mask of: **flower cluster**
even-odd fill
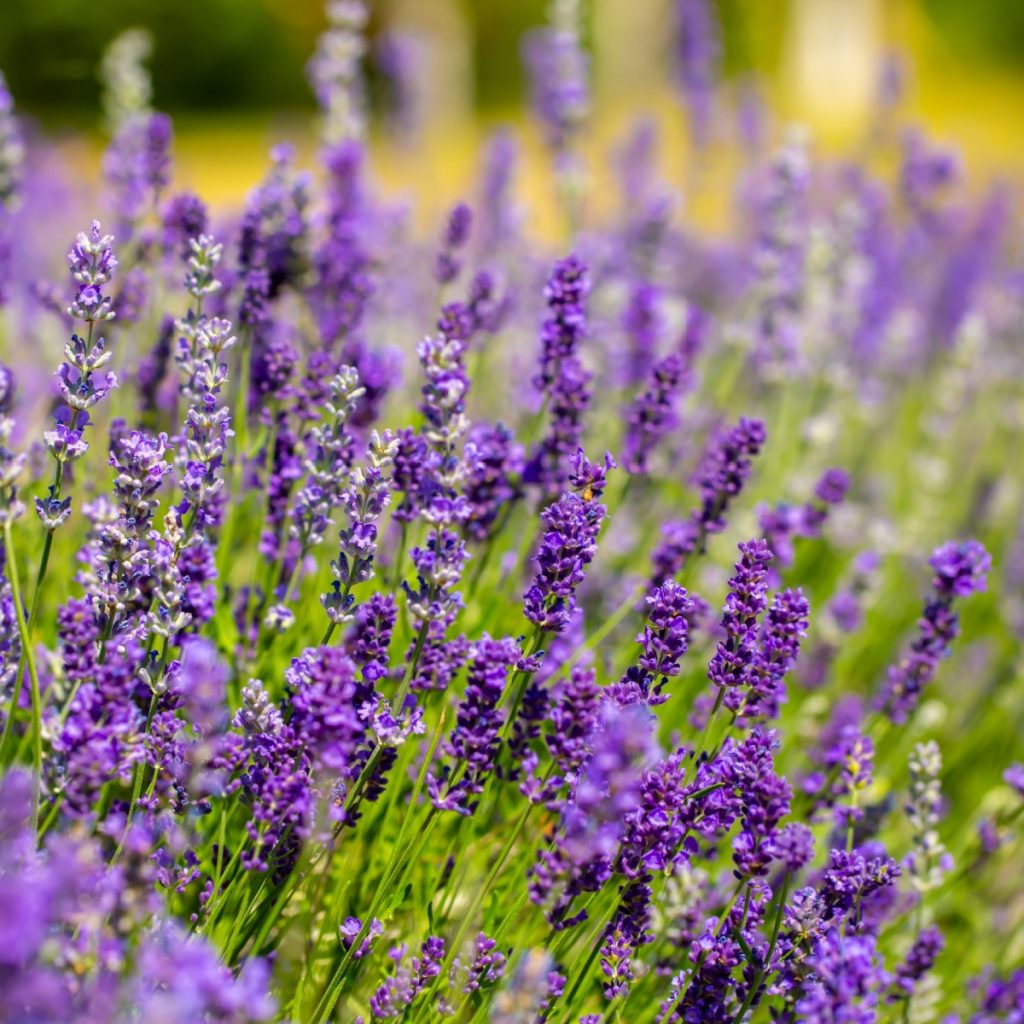
[[[523,47],[546,151],[536,152],[508,129],[490,141],[476,181],[433,230],[377,179],[381,138],[391,134],[412,168],[423,112],[440,108],[431,41],[359,0],[332,0],[310,74],[324,119],[314,168],[289,144],[274,146],[260,184],[228,210],[176,189],[171,119],[154,111],[147,34],[129,30],[109,47],[101,69],[111,139],[94,193],[41,131],[23,132],[4,78],[0,84],[0,411],[0,939],[0,1018],[17,1022],[371,1022],[493,1024],[814,1024],[1019,1020],[1023,774],[1019,744],[1024,533],[1020,521],[1021,245],[1009,191],[961,192],[952,155],[898,124],[901,109],[888,88],[860,165],[819,156],[798,132],[773,151],[771,122],[750,104],[756,82],[719,84],[736,64],[711,0],[675,0],[664,26],[691,135],[686,189],[735,197],[734,227],[711,235],[688,218],[654,117],[634,126],[610,157],[614,181],[592,202],[587,190],[590,19],[583,0],[558,0]],[[93,221],[68,253],[74,292],[65,296],[51,235],[91,221],[90,204],[110,202],[120,246]],[[520,180],[520,151],[533,180],[552,180],[557,217],[540,218]],[[732,112],[742,118],[743,174],[734,189],[726,174]],[[37,363],[54,338],[69,338],[52,390]],[[916,625],[913,589],[929,588]]]

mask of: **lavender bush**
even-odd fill
[[[0,528],[0,937],[0,1019],[12,1022],[377,1021],[481,1023],[1019,1021],[1024,1013],[1020,636],[1024,629],[1021,441],[1023,276],[1007,194],[960,191],[956,160],[918,134],[894,135],[889,98],[862,165],[818,161],[795,133],[771,150],[746,101],[738,108],[747,152],[734,233],[714,238],[678,217],[674,185],[660,176],[654,127],[641,123],[620,151],[620,199],[609,219],[594,218],[587,200],[588,61],[579,3],[561,0],[523,46],[564,224],[564,243],[551,251],[531,236],[515,195],[515,137],[495,138],[473,194],[456,200],[431,237],[416,236],[375,185],[363,137],[373,119],[363,72],[376,53],[393,88],[385,125],[408,136],[417,110],[409,42],[366,40],[367,12],[357,0],[336,0],[309,73],[323,110],[320,165],[308,175],[282,146],[237,216],[174,189],[171,120],[152,109],[143,34],[122,36],[104,60],[110,140],[103,175],[60,269],[49,223],[62,184],[40,141],[30,143],[0,78]],[[707,0],[678,2],[674,73],[699,162],[710,160],[734,105],[719,84],[720,36]]]

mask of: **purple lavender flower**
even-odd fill
[[[183,378],[183,391],[192,400],[186,416],[184,449],[185,467],[181,488],[189,505],[191,517],[202,526],[219,524],[221,515],[221,494],[223,487],[223,459],[228,439],[233,433],[230,427],[230,411],[220,401],[221,392],[227,381],[227,368],[219,357],[235,343],[230,322],[218,318],[184,321],[176,359]]]
[[[1016,762],[1008,767],[1004,772],[1002,777],[1004,782],[1011,786],[1020,795],[1024,798],[1024,764]]]
[[[370,255],[363,237],[363,224],[366,213],[362,182],[364,152],[360,144],[351,141],[340,143],[324,152],[324,160],[329,178],[325,234],[312,256],[315,279],[310,291],[310,300],[323,342],[330,345],[353,334],[361,324],[375,286],[370,270]]]
[[[497,525],[500,513],[522,496],[519,481],[524,465],[522,446],[516,443],[514,433],[500,423],[495,424],[475,424],[469,432],[463,454],[466,470],[463,488],[470,512],[465,524],[466,533],[475,540],[484,541],[491,537]]]
[[[721,54],[718,25],[713,3],[708,0],[677,0],[675,7],[676,15],[675,36],[676,68],[680,89],[689,112],[691,137],[696,147],[704,147],[708,142],[716,81]]]
[[[715,653],[708,666],[708,678],[722,691],[727,706],[736,712],[742,708],[748,696],[747,691],[758,660],[758,621],[767,606],[767,568],[772,556],[764,541],[751,541],[738,545],[742,556],[735,566],[736,572],[729,582],[730,589],[726,600],[721,623],[726,638],[718,642]]]
[[[439,284],[446,285],[454,281],[461,271],[462,252],[468,243],[472,221],[472,212],[469,206],[464,203],[458,203],[451,212],[442,239],[441,249],[436,258],[435,269],[435,277]]]
[[[483,987],[490,987],[503,977],[507,961],[506,955],[497,950],[497,942],[483,932],[479,932],[475,939],[473,946],[473,959],[462,968],[465,975],[461,987],[462,994],[469,994],[477,991]]]
[[[814,851],[814,835],[808,827],[798,822],[791,822],[779,830],[772,843],[771,852],[772,857],[783,864],[788,872],[794,873],[802,869],[812,860]]]
[[[579,39],[578,4],[560,4],[555,10],[556,16],[561,15],[559,22],[547,28],[534,30],[523,39],[522,55],[529,74],[531,102],[535,115],[543,127],[548,144],[556,154],[563,154],[570,148],[589,110],[588,61]]]
[[[482,792],[484,783],[494,771],[501,746],[499,735],[504,718],[498,707],[504,693],[509,671],[521,659],[519,644],[513,638],[494,640],[485,634],[471,649],[465,694],[459,705],[456,722],[446,746],[446,753],[465,769],[457,780],[447,767],[439,777],[432,774],[428,777],[428,789],[435,807],[468,815],[474,813],[477,804],[472,798]]]
[[[518,162],[519,151],[511,132],[502,128],[490,138],[484,150],[480,173],[480,197],[478,203],[478,227],[476,234],[480,254],[486,258],[492,257],[514,241],[518,233],[519,217],[512,195],[512,187]]]
[[[803,302],[807,234],[806,227],[806,196],[809,178],[805,148],[799,139],[791,139],[779,149],[771,164],[759,204],[754,252],[754,298],[757,304],[754,357],[763,365],[790,369],[798,362],[799,334],[798,314]]]
[[[785,678],[795,665],[808,625],[809,605],[800,590],[786,590],[775,594],[765,617],[758,641],[758,653],[749,676],[750,689],[743,712],[745,718],[763,717],[769,719],[778,718],[780,707],[786,697]]]
[[[547,392],[558,378],[562,362],[575,357],[586,332],[584,304],[590,289],[590,281],[586,266],[577,256],[571,255],[554,265],[545,288],[545,297],[550,315],[544,322],[541,333],[541,352],[539,369],[533,380],[534,386],[543,393]]]
[[[558,931],[572,927],[587,919],[585,908],[571,913],[572,903],[580,893],[599,891],[612,875],[614,859],[631,813],[640,806],[645,770],[656,762],[659,753],[649,712],[636,705],[620,708],[606,701],[590,743],[591,756],[580,771],[570,799],[562,806],[562,831],[555,846],[540,851],[530,873],[529,891],[532,902],[545,908],[547,918]]]
[[[859,805],[860,793],[871,785],[873,778],[874,746],[870,738],[853,726],[844,728],[837,741],[826,755],[825,764],[837,774],[832,787],[832,795],[839,799],[848,798],[849,805],[840,807],[837,813],[837,823],[842,827],[849,828],[864,816],[864,810]]]
[[[940,929],[934,926],[929,926],[921,931],[915,940],[902,963],[895,970],[892,984],[893,990],[889,996],[889,1002],[911,999],[919,983],[934,967],[935,962],[945,945],[944,937]]]
[[[623,464],[629,472],[638,474],[647,472],[649,458],[656,447],[678,424],[676,408],[680,396],[687,390],[692,380],[690,361],[684,352],[690,345],[680,346],[679,350],[670,354],[652,367],[646,389],[633,401],[626,414],[628,428],[624,443]],[[698,334],[703,331],[704,317],[699,311],[693,311],[686,335]],[[688,338],[695,347],[699,346],[699,340]]]
[[[365,728],[355,706],[356,688],[356,668],[351,659],[338,647],[321,646],[309,649],[293,662],[286,675],[291,694],[292,716],[291,722],[298,741],[302,743],[316,767],[343,776],[349,773],[353,756]]]
[[[190,242],[207,233],[208,221],[207,208],[200,198],[194,194],[186,191],[174,195],[165,205],[161,214],[163,233],[162,242],[166,252],[174,252],[179,258],[187,259],[190,253]]]
[[[653,590],[646,598],[648,609],[648,623],[636,641],[643,646],[637,665],[631,667],[619,682],[608,688],[608,696],[622,706],[643,701],[652,706],[664,703],[669,695],[662,692],[669,679],[679,673],[681,656],[686,654],[689,628],[688,617],[693,611],[693,603],[684,588],[671,581]]]
[[[140,431],[131,431],[127,437],[122,438],[109,455],[109,463],[117,472],[114,482],[114,491],[120,502],[120,514],[127,529],[139,540],[145,536],[151,524],[157,503],[154,497],[165,477],[171,472],[172,466],[163,459],[169,450],[167,434],[152,437]]]
[[[370,999],[371,1020],[399,1018],[424,990],[428,990],[433,980],[440,974],[445,954],[445,941],[440,937],[430,936],[422,943],[419,955],[410,958],[408,965],[404,964],[404,955],[398,959],[395,973],[381,984]]]
[[[903,149],[899,183],[902,196],[908,207],[926,226],[934,227],[936,222],[939,195],[956,180],[960,171],[959,160],[954,151],[931,145],[917,130],[907,130],[902,141]]]
[[[64,721],[53,741],[55,788],[62,793],[66,812],[75,817],[87,817],[94,813],[95,802],[101,790],[114,778],[123,782],[130,778],[135,762],[144,755],[139,737],[143,716],[132,698],[137,671],[142,661],[142,652],[134,643],[126,643],[123,649],[109,650],[105,662],[96,666],[94,677],[80,686],[70,704]]]
[[[118,261],[112,248],[113,236],[102,235],[99,222],[93,220],[89,234],[79,233],[67,257],[71,275],[78,286],[78,294],[68,310],[69,315],[90,324],[100,321],[112,319],[111,300],[102,294],[102,286],[110,281],[118,265]]]
[[[542,347],[539,370],[532,383],[544,396],[550,419],[550,429],[531,457],[524,471],[524,481],[538,485],[544,495],[555,494],[564,489],[568,478],[567,459],[579,449],[582,436],[582,419],[591,401],[590,383],[591,375],[584,367],[577,352],[587,330],[583,302],[589,290],[589,280],[585,266],[575,255],[555,264],[545,291],[550,315],[544,322],[541,337]]]
[[[873,936],[843,935],[831,929],[816,944],[809,960],[810,973],[808,982],[795,1008],[801,1019],[811,1024],[831,1024],[840,1020],[858,1024],[872,1024],[876,1019],[876,1009],[888,978],[881,966]]]
[[[950,542],[935,551],[929,562],[935,573],[932,583],[933,593],[926,602],[923,615],[918,624],[919,632],[908,653],[895,665],[889,669],[885,687],[875,704],[896,723],[903,722],[914,709],[925,686],[934,678],[941,660],[947,656],[959,632],[959,617],[954,608],[954,600],[985,590],[986,577],[991,565],[991,558],[979,542],[971,540],[960,544]]]
[[[104,155],[103,169],[112,194],[112,205],[118,216],[118,232],[123,241],[130,241],[135,235],[148,207],[156,207],[162,193],[170,183],[172,131],[171,119],[166,114],[138,111],[128,114],[119,124]]]
[[[589,742],[600,721],[601,692],[596,683],[594,670],[577,665],[571,669],[569,677],[556,692],[550,713],[551,730],[546,737],[547,746],[559,770],[564,776],[573,777],[580,769],[589,755]]]
[[[758,454],[766,439],[765,427],[761,421],[741,418],[738,423],[707,449],[697,473],[697,482],[700,489],[701,505],[692,512],[688,521],[671,521],[662,527],[663,539],[652,555],[653,571],[652,582],[657,585],[677,575],[692,554],[702,551],[707,536],[719,533],[725,528],[725,515],[730,504],[741,491],[751,472],[751,459]]]
[[[524,596],[524,613],[527,619],[544,632],[561,632],[566,628],[576,607],[576,590],[584,578],[586,569],[596,553],[596,540],[607,508],[597,501],[589,501],[573,493],[567,493],[540,513],[545,529],[536,558],[537,570],[532,585]]]
[[[814,487],[815,501],[798,506],[780,504],[771,509],[762,509],[759,514],[759,524],[776,560],[776,567],[790,567],[794,560],[794,538],[819,538],[832,507],[842,503],[849,487],[849,477],[843,469],[831,468],[825,471]],[[777,570],[772,573],[777,582],[778,576]]]
[[[405,581],[403,587],[409,600],[409,611],[420,623],[435,622],[450,623],[462,604],[461,594],[454,589],[461,578],[463,569],[468,556],[465,545],[456,533],[446,529],[438,529],[429,536],[425,547],[414,547],[410,553],[417,575],[417,585],[416,590]]]

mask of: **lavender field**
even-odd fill
[[[409,182],[417,178],[417,125],[427,118],[414,38],[384,31],[360,0],[333,0],[307,75],[319,106],[312,162],[277,144],[254,191],[217,204],[180,186],[174,163],[174,128],[147,70],[154,39],[132,28],[110,41],[102,65],[106,150],[95,176],[20,112],[16,89],[0,86],[0,1023],[231,1022],[458,1024],[1024,1023],[1024,239],[1014,187],[971,178],[956,151],[904,116],[896,64],[880,68],[870,131],[854,153],[823,155],[810,132],[775,118],[750,81],[741,92],[723,86],[721,30],[709,0],[666,4],[674,115],[687,129],[683,157],[644,108],[596,169],[589,140],[596,114],[584,0],[558,0],[516,46],[530,87],[532,128],[544,141],[542,218],[523,189],[521,128],[489,132],[470,188],[433,181],[444,217],[423,217],[381,186],[373,139],[399,147]],[[714,187],[727,201],[727,230],[689,216],[690,193]],[[735,174],[723,181],[708,154],[729,121]]]

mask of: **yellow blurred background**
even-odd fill
[[[1024,53],[1018,60],[1015,46],[1024,39],[1024,17],[1004,22],[1009,43],[1001,49],[992,42],[993,20],[1024,7],[1019,0],[720,0],[717,6],[723,34],[723,106],[715,113],[719,128],[702,163],[715,172],[695,175],[684,117],[670,82],[672,0],[588,0],[585,37],[592,61],[593,104],[585,141],[595,205],[601,205],[610,172],[608,152],[638,114],[651,116],[661,125],[665,174],[688,185],[688,214],[712,223],[722,218],[730,197],[714,183],[731,179],[740,159],[730,107],[739,84],[756,75],[777,136],[790,122],[807,125],[815,149],[831,154],[858,154],[875,123],[880,73],[890,55],[899,54],[907,72],[899,120],[919,123],[939,141],[956,143],[972,179],[980,184],[996,175],[1014,182],[1024,175],[1024,153],[1018,140],[1024,116]],[[176,4],[121,2],[88,6],[92,22],[78,29],[84,6],[67,0],[3,0],[0,12],[0,62],[20,107],[37,117],[47,134],[59,134],[68,158],[91,172],[97,170],[103,139],[87,104],[96,100],[95,69],[106,36],[132,24],[146,25],[154,36],[155,105],[176,117],[176,184],[196,190],[212,204],[236,206],[264,172],[269,145],[287,138],[298,146],[301,162],[311,164],[315,147],[315,113],[302,70],[324,21],[320,0],[177,0]],[[481,139],[497,124],[513,124],[524,145],[524,186],[543,212],[551,191],[539,136],[528,121],[518,54],[520,32],[545,18],[544,0],[380,0],[371,6],[371,34],[398,27],[422,38],[428,58],[423,83],[429,109],[414,151],[375,129],[371,134],[371,158],[378,182],[396,195],[408,195],[420,218],[431,221],[474,180]],[[218,78],[218,46],[226,56],[223,74]]]

